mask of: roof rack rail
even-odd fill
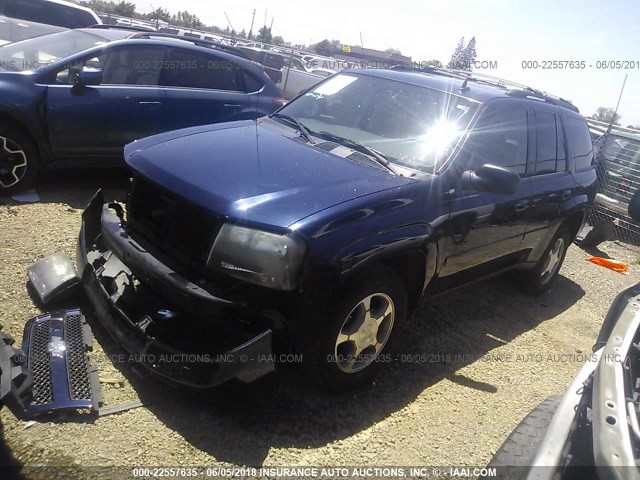
[[[576,112],[579,112],[578,108],[569,101],[560,97],[555,96],[529,86],[498,77],[461,70],[435,67],[416,67],[401,65],[392,66],[391,70],[412,71],[437,75],[464,80],[462,87],[468,89],[467,81],[490,85],[505,89],[507,94],[513,96],[533,97],[555,105],[564,107]]]
[[[481,83],[497,86],[503,88],[508,89],[506,93],[513,96],[526,96],[538,98],[552,104],[564,107],[576,112],[579,112],[578,108],[573,105],[570,101],[529,86],[498,77],[479,73],[454,70],[457,73],[464,75],[466,74],[469,80]]]
[[[390,67],[391,70],[404,71],[409,71],[422,73],[435,74],[463,80],[467,78],[467,76],[460,75],[457,71],[428,66],[422,67],[416,67],[399,64]]]
[[[250,60],[248,56],[241,50],[239,48],[223,44],[223,43],[210,40],[200,39],[188,37],[181,35],[167,33],[146,31],[140,31],[129,37],[130,39],[143,38],[150,38],[155,37],[175,39],[191,43],[197,46],[216,48],[227,52],[248,60]]]

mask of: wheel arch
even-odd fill
[[[14,115],[5,111],[0,110],[0,125],[5,125],[10,128],[18,130],[22,133],[30,138],[36,147],[39,155],[39,162],[41,165],[47,162],[50,158],[50,153],[43,138],[40,135],[34,134],[33,129],[29,127],[27,123]]]

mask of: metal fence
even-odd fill
[[[628,215],[627,210],[629,202],[640,185],[640,131],[614,126],[607,135],[608,124],[589,119],[588,123],[594,144],[594,149],[597,159],[598,187],[598,199],[588,215],[587,221],[590,225],[594,226],[606,221],[611,222],[615,225],[614,230],[616,238],[624,243],[640,244],[640,225],[634,222]]]

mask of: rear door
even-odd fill
[[[247,118],[249,112],[255,111],[256,103],[245,91],[241,68],[234,62],[215,54],[185,48],[173,47],[171,51],[165,74],[166,96],[164,126],[166,131],[198,125],[202,125]]]
[[[163,46],[126,44],[105,47],[101,54],[87,58],[59,72],[48,87],[47,104],[47,118],[50,142],[55,157],[72,157],[77,156],[122,159],[122,147],[130,142],[162,131],[164,88],[159,85],[167,48]],[[102,81],[100,85],[75,88],[72,84],[73,70],[84,66],[102,69]]]
[[[523,243],[524,248],[541,250],[546,247],[551,235],[556,232],[550,229],[557,225],[561,218],[564,204],[569,202],[571,198],[575,193],[575,181],[567,166],[567,144],[563,116],[551,110],[541,107],[533,108],[534,122],[532,144],[534,161],[529,164],[528,171],[531,181],[532,194],[528,201],[527,227]]]

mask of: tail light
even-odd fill
[[[631,180],[627,178],[622,178],[619,183],[618,187],[618,191],[624,193],[628,193],[630,192],[631,184]]]

